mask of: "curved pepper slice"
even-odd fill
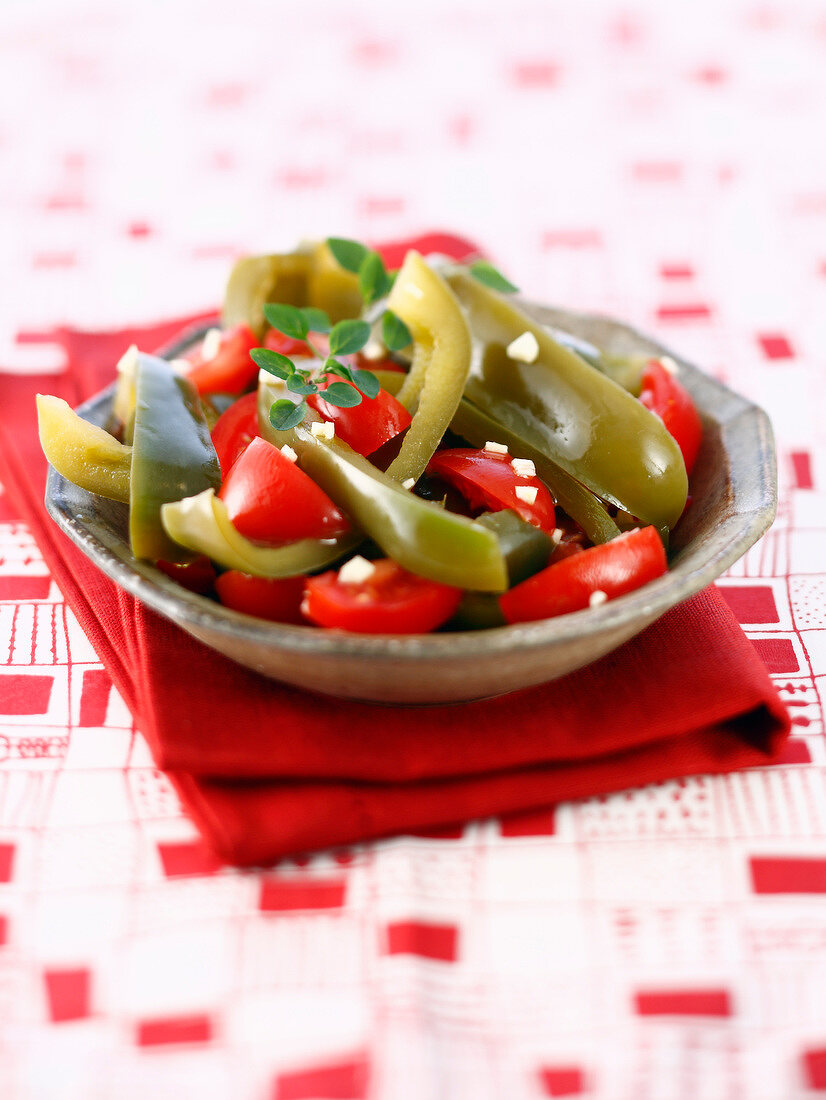
[[[398,454],[386,472],[400,481],[421,475],[448,427],[462,396],[471,362],[471,339],[467,324],[455,296],[443,279],[429,267],[417,252],[409,251],[388,299],[388,308],[397,314],[410,329],[414,343],[411,368],[398,394],[398,399],[414,416]]]
[[[449,429],[476,447],[483,447],[488,440],[504,443],[514,457],[529,458],[533,460],[539,476],[551,490],[556,501],[583,529],[593,543],[598,544],[609,541],[620,534],[620,529],[597,497],[546,456],[465,399],[461,399]],[[375,370],[381,386],[391,392],[398,389],[404,376],[396,372]]]
[[[64,478],[81,488],[106,498],[128,503],[130,491],[130,471],[132,459],[132,448],[121,443],[102,428],[85,421],[62,399],[49,395],[37,394],[36,398],[40,444],[48,461]]]
[[[166,534],[178,544],[195,553],[204,554],[224,568],[240,571],[254,576],[271,578],[295,576],[324,568],[337,560],[363,540],[363,536],[351,534],[337,539],[324,540],[304,539],[279,547],[269,547],[257,545],[239,534],[230,521],[226,507],[211,487],[196,495],[162,505],[161,516]]]
[[[136,401],[130,479],[130,542],[135,558],[180,560],[181,548],[169,539],[162,526],[160,513],[162,504],[190,496],[208,487],[220,485],[220,468],[197,392],[191,382],[176,373],[165,360],[139,353],[135,379]]]
[[[325,243],[307,245],[291,253],[249,256],[239,259],[232,269],[226,289],[221,321],[225,327],[246,323],[260,340],[268,327],[263,312],[264,304],[274,302],[292,304],[300,307],[311,305],[325,310],[333,321],[359,316],[362,306],[357,276],[339,267]]]
[[[436,504],[416,497],[340,440],[324,441],[302,425],[286,431],[274,430],[269,420],[269,410],[274,398],[271,386],[259,384],[259,426],[262,436],[278,447],[288,444],[296,451],[300,466],[357,526],[405,569],[446,585],[501,593],[507,588],[507,570],[496,535],[481,525],[465,517],[447,512]]]
[[[521,310],[462,271],[446,276],[466,313],[473,336],[472,370],[464,394],[485,412],[547,456],[601,498],[629,512],[647,524],[673,526],[681,516],[687,498],[687,475],[679,448],[659,420],[612,380],[596,371],[572,351],[553,340],[545,330]],[[526,331],[532,334],[539,348],[533,363],[508,357],[507,347]]]

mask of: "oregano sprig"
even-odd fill
[[[326,243],[340,266],[358,276],[359,289],[363,300],[368,306],[390,293],[398,271],[388,271],[380,254],[356,241],[343,238],[328,238]],[[412,335],[402,319],[386,308],[381,316],[383,341],[390,351],[400,351],[412,343]]]
[[[301,308],[285,303],[269,303],[264,306],[265,319],[276,330],[291,338],[303,341],[322,363],[321,369],[299,368],[289,356],[265,347],[253,349],[250,354],[257,366],[285,382],[287,390],[301,398],[297,403],[284,398],[273,403],[270,410],[270,421],[276,429],[286,430],[302,422],[307,412],[306,397],[323,391],[324,400],[335,406],[344,408],[353,407],[361,403],[363,396],[373,399],[379,393],[380,383],[370,371],[350,367],[335,357],[352,354],[363,348],[370,336],[370,324],[360,320],[344,320],[333,325],[325,311],[312,307]],[[311,333],[329,333],[329,353],[325,354],[312,342]],[[331,375],[340,380],[330,381]]]

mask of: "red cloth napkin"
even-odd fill
[[[671,611],[642,634],[593,665],[550,684],[497,699],[455,706],[390,707],[328,699],[268,681],[215,653],[129,597],[98,572],[49,519],[42,502],[46,468],[37,440],[33,393],[49,391],[76,404],[111,380],[114,361],[130,342],[156,348],[187,322],[179,320],[162,325],[102,334],[55,330],[69,353],[69,367],[62,375],[26,376],[0,374],[0,479],[30,526],[52,572],[149,743],[158,766],[167,770],[208,844],[226,861],[245,865],[267,863],[287,855],[407,831],[428,830],[474,818],[545,807],[564,799],[587,796],[675,777],[767,764],[776,759],[789,732],[789,719],[760,660],[714,587]],[[422,248],[466,255],[473,246],[450,237],[430,237]]]

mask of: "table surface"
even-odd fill
[[[777,524],[719,583],[791,709],[794,734],[781,764],[721,778],[698,777],[570,804],[508,823],[478,821],[451,835],[403,837],[248,874],[214,869],[8,501],[0,494],[0,712],[19,676],[32,678],[31,711],[0,716],[0,1095],[9,1098],[334,1098],[519,1100],[581,1095],[602,1100],[802,1100],[826,1092],[826,774],[822,708],[826,678],[826,18],[823,4],[779,3],[652,3],[370,4],[235,2],[216,13],[194,3],[103,4],[8,3],[0,9],[0,232],[6,264],[0,303],[0,365],[18,372],[60,368],[62,352],[49,333],[60,323],[97,328],[158,319],[214,306],[233,257],[331,233],[375,240],[443,227],[475,237],[531,297],[626,318],[767,408],[777,431],[781,496]]]

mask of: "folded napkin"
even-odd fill
[[[770,764],[778,755],[789,732],[789,720],[761,661],[714,587],[672,610],[636,638],[589,667],[550,684],[482,702],[425,708],[384,706],[330,699],[269,681],[215,653],[146,608],[105,578],[47,517],[43,503],[46,467],[37,439],[33,393],[52,392],[75,405],[111,380],[114,362],[131,341],[148,350],[164,343],[191,318],[139,329],[101,333],[55,330],[70,359],[65,372],[40,376],[0,374],[0,479],[31,529],[56,580],[147,739],[158,766],[168,772],[204,838],[222,859],[243,865],[268,863],[285,856],[408,831],[432,830],[470,819],[547,807],[561,800],[589,796],[675,777]],[[462,257],[475,250],[468,242],[435,234],[413,245]],[[398,263],[398,245],[387,263]]]

